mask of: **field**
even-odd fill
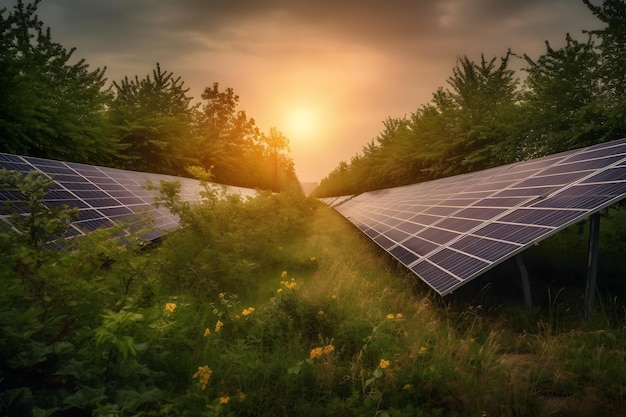
[[[299,196],[263,194],[251,201],[209,199],[203,206],[182,214],[186,227],[149,248],[123,245],[111,238],[115,232],[102,232],[85,239],[70,251],[45,251],[6,232],[2,234],[3,291],[0,317],[2,361],[0,405],[3,415],[64,416],[510,416],[626,416],[626,335],[623,309],[617,298],[601,297],[593,320],[584,322],[577,298],[572,299],[564,287],[547,288],[546,302],[526,311],[522,299],[498,303],[496,295],[484,288],[468,299],[436,297],[332,209]],[[518,279],[500,275],[499,280]]]

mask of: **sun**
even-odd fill
[[[287,124],[285,128],[287,134],[291,139],[298,140],[305,140],[315,135],[319,121],[316,113],[313,109],[306,107],[301,107],[292,110],[288,115]]]

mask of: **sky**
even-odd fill
[[[108,81],[119,81],[126,76],[143,78],[151,73],[158,61],[162,69],[182,78],[191,96],[200,101],[203,90],[218,81],[221,90],[231,87],[240,98],[238,110],[244,110],[266,134],[274,126],[289,139],[291,156],[299,179],[304,182],[320,181],[343,161],[347,162],[383,130],[383,120],[409,115],[428,102],[439,87],[445,88],[459,57],[466,56],[477,62],[483,53],[487,59],[504,56],[509,48],[515,53],[536,58],[545,52],[545,40],[555,47],[563,46],[568,32],[578,39],[586,39],[581,30],[599,28],[600,23],[580,0],[183,0],[41,0],[37,15],[51,29],[52,39],[68,49],[75,47],[74,58],[84,58],[92,69],[106,67]],[[0,7],[12,8],[17,0],[0,0]],[[520,58],[513,61],[514,69],[526,66]]]

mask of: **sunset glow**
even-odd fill
[[[318,125],[320,122],[319,118],[315,111],[311,108],[301,107],[293,110],[287,117],[287,125],[285,126],[285,130],[291,141],[306,141],[313,137],[318,129]]]

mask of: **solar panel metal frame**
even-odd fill
[[[162,236],[179,225],[179,217],[163,206],[154,207],[157,191],[146,188],[148,183],[157,186],[163,181],[177,181],[181,183],[180,197],[183,201],[200,202],[199,192],[202,188],[199,181],[194,179],[69,162],[10,154],[0,152],[0,168],[25,173],[39,171],[45,176],[52,179],[54,183],[44,198],[43,203],[48,206],[67,204],[70,208],[77,207],[79,218],[71,223],[64,237],[78,236],[103,227],[122,224],[134,232],[148,228],[142,237],[147,240],[153,240]],[[256,191],[246,188],[214,184],[212,185],[225,188],[228,194],[239,194],[245,197],[256,195]],[[15,191],[0,190],[0,201],[16,201],[22,197]],[[10,213],[5,210],[0,210],[0,219],[10,223]],[[17,208],[23,215],[27,211]]]
[[[442,296],[449,294],[499,264],[552,235],[604,208],[612,205],[626,197],[626,138],[548,156],[471,173],[405,186],[368,192],[342,200],[340,204],[333,204],[334,208],[376,243]]]

